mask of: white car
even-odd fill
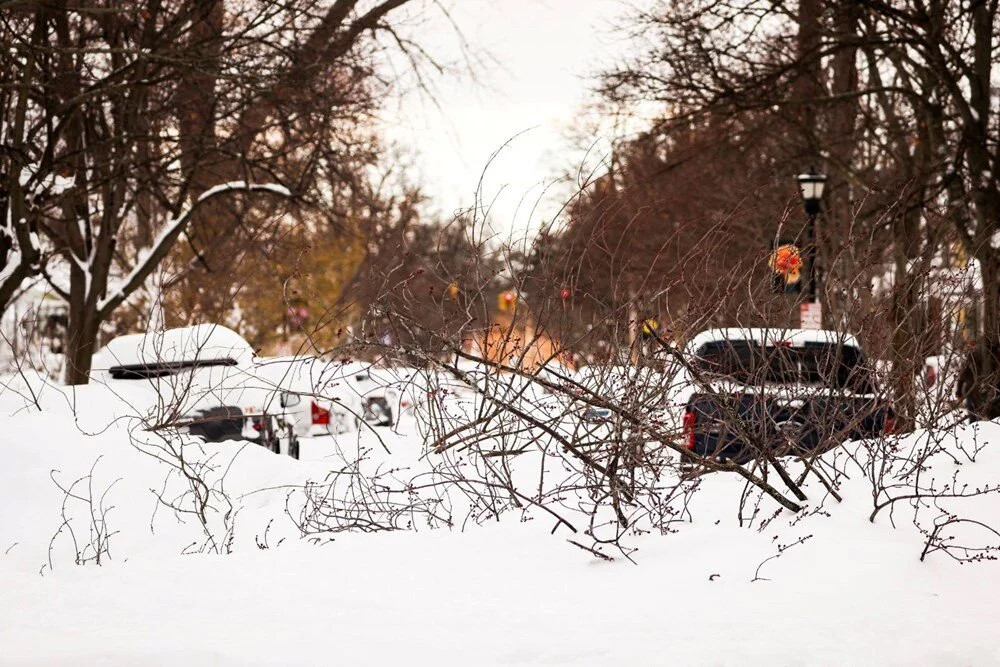
[[[93,357],[91,375],[92,383],[104,386],[128,402],[133,410],[155,426],[173,426],[209,441],[255,438],[260,436],[245,419],[244,408],[251,405],[258,409],[280,403],[279,397],[258,383],[250,382],[254,377],[254,350],[239,334],[223,326],[205,324],[142,334],[125,335],[112,340]]]
[[[363,412],[363,408],[351,380],[342,373],[340,366],[313,356],[293,356],[256,359],[252,372],[255,382],[268,391],[264,394],[271,403],[259,407],[262,411],[275,412],[274,399],[278,398],[280,410],[298,437],[311,437],[344,433],[354,429]]]
[[[343,433],[356,429],[364,422],[377,426],[392,426],[400,415],[413,409],[419,378],[414,369],[378,367],[368,362],[352,361],[339,361],[331,362],[312,356],[257,359],[253,372],[271,392],[271,396],[280,396],[282,409],[294,426],[295,431],[301,438]]]
[[[436,384],[437,375],[432,371],[399,365],[382,367],[373,367],[368,370],[368,376],[372,384],[368,389],[368,395],[375,395],[379,387],[383,388],[394,422],[404,415],[409,415],[427,402],[429,393]]]

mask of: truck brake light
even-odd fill
[[[685,437],[685,445],[687,449],[692,450],[695,448],[695,440],[696,436],[695,432],[695,428],[697,421],[697,415],[693,408],[689,407],[685,411],[683,417],[683,430]]]
[[[890,413],[885,416],[882,429],[883,435],[892,435],[900,433],[900,426],[895,416]]]
[[[330,425],[330,411],[321,407],[314,401],[311,402],[311,419],[313,425]]]

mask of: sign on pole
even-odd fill
[[[800,329],[822,329],[822,307],[820,302],[815,302],[805,302],[800,305]]]

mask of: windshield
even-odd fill
[[[697,350],[694,368],[707,376],[732,379],[745,384],[763,383],[786,384],[803,384],[868,393],[872,390],[869,376],[860,350],[853,346],[834,343],[808,342],[794,346],[789,344],[763,345],[757,341],[737,340],[708,342]]]

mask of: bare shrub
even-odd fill
[[[60,513],[62,521],[50,541],[48,567],[50,571],[54,569],[53,554],[60,537],[65,535],[71,545],[76,565],[94,564],[99,566],[111,559],[111,538],[117,533],[108,524],[108,516],[115,506],[108,504],[108,495],[121,478],[116,479],[102,490],[94,490],[94,472],[102,457],[98,457],[92,465],[88,473],[68,484],[61,483],[57,477],[60,471],[54,470],[49,474],[52,481],[63,495]],[[74,509],[82,508],[85,514],[86,530],[74,526]]]

